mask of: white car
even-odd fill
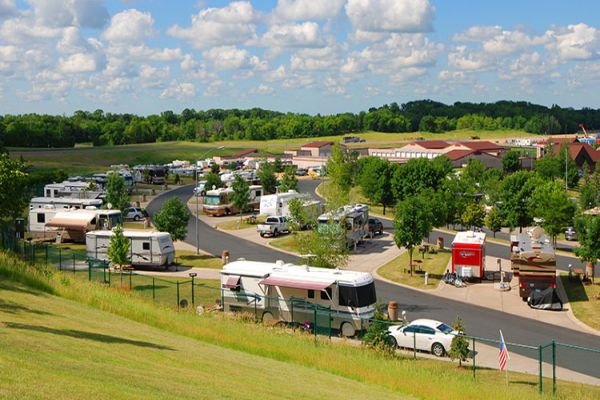
[[[207,181],[199,181],[193,191],[196,196],[205,196],[206,192],[206,185]]]
[[[141,208],[137,207],[132,207],[128,209],[126,214],[125,217],[126,220],[130,220],[139,221],[147,216],[148,216],[147,212]]]
[[[458,332],[448,325],[442,322],[428,319],[417,319],[406,325],[402,326],[398,325],[389,327],[388,331],[393,343],[396,347],[400,347],[413,349],[416,342],[416,349],[430,352],[439,357],[444,356],[450,348],[452,340]]]

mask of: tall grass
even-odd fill
[[[448,363],[430,360],[412,360],[396,357],[388,357],[365,349],[332,342],[306,335],[295,335],[286,330],[243,322],[227,315],[207,313],[200,317],[191,312],[179,312],[141,300],[132,293],[107,289],[99,284],[81,281],[59,273],[32,275],[32,279],[53,288],[56,294],[132,320],[150,325],[172,333],[184,335],[204,342],[264,357],[317,369],[362,382],[378,385],[398,392],[428,399],[528,399],[537,397],[536,376],[511,373],[511,385],[505,385],[503,375],[491,370],[479,370],[477,380],[473,379],[471,370]],[[600,388],[561,381],[557,398],[582,399],[600,398]],[[8,261],[27,273],[33,269],[8,257],[2,257],[1,270]],[[551,387],[551,383],[547,380],[546,387]]]

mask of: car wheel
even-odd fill
[[[260,237],[264,238],[265,234],[264,233],[260,233]]]
[[[388,335],[387,339],[390,346],[394,348],[394,349],[398,348],[398,344],[396,339],[391,335]]]
[[[269,312],[264,312],[262,316],[262,322],[264,323],[268,323],[273,321],[274,319],[273,314]]]
[[[340,329],[341,335],[344,337],[351,337],[355,335],[356,331],[354,327],[351,323],[347,322],[345,322],[341,325]]]
[[[445,350],[442,344],[438,343],[434,343],[432,346],[431,350],[432,354],[433,354],[438,357],[441,357],[445,355]]]
[[[279,235],[279,233],[277,229],[275,229],[273,233],[273,237],[278,237]]]
[[[139,221],[141,219],[139,215],[137,215],[133,217],[134,221]]]

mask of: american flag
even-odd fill
[[[500,371],[501,371],[505,370],[507,362],[507,359],[509,359],[508,353],[505,341],[504,340],[502,332],[500,330],[500,334],[499,355],[499,367]]]

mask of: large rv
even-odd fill
[[[45,185],[44,190],[44,197],[66,197],[84,199],[94,199],[101,198],[104,192],[98,185],[93,182],[81,181],[71,181],[67,180],[60,183],[54,183]]]
[[[57,209],[82,209],[88,207],[92,207],[101,208],[103,201],[100,199],[83,199],[67,197],[35,197],[30,200],[29,210],[32,210],[38,208],[44,208],[47,206],[52,206]]]
[[[165,184],[166,169],[164,166],[158,165],[138,165],[133,167],[134,173],[134,181],[137,182],[153,184]]]
[[[368,229],[368,206],[363,204],[354,204],[345,206],[318,216],[318,229],[321,231],[332,228],[330,226],[332,222],[340,225],[343,230],[344,228],[348,247],[355,246],[365,238],[369,234]]]
[[[303,195],[294,190],[290,190],[287,192],[268,195],[262,196],[260,201],[260,205],[259,214],[267,216],[289,216],[289,208],[288,208],[290,200],[297,198],[303,198]]]
[[[349,337],[368,326],[368,320],[374,316],[376,297],[374,281],[370,273],[342,270],[335,270],[286,264],[282,261],[272,263],[237,260],[224,266],[221,272],[222,302],[224,311],[235,312],[246,311],[256,313],[263,321],[278,320],[293,323],[328,324],[331,317],[331,327],[338,330],[345,336]],[[321,316],[315,309],[321,310]]]
[[[556,287],[556,259],[554,249],[550,241],[545,235],[543,230],[539,226],[527,231],[527,232],[515,235],[511,235],[511,266],[513,275],[518,277],[519,281],[519,295],[525,302],[532,291],[541,291],[551,287]]]
[[[203,203],[203,212],[208,215],[216,216],[220,216],[238,213],[240,210],[232,203],[232,196],[235,191],[231,188],[220,188],[206,191]],[[259,185],[251,185],[249,188],[249,195],[248,210],[257,210],[259,209],[263,188]]]
[[[130,240],[130,261],[132,266],[150,266],[154,267],[167,266],[173,263],[175,255],[175,249],[170,234],[166,232],[152,232],[128,230],[124,230],[123,235]],[[110,245],[110,239],[113,234],[112,230],[98,230],[86,233],[86,252],[88,257],[100,260],[109,261],[107,252]]]
[[[122,216],[120,211],[116,210],[105,210],[88,207],[85,209],[58,209],[52,206],[46,206],[43,208],[37,208],[29,211],[29,231],[34,238],[39,238],[47,240],[69,240],[77,242],[85,242],[85,233],[99,229],[112,229],[117,225],[122,224]]]

